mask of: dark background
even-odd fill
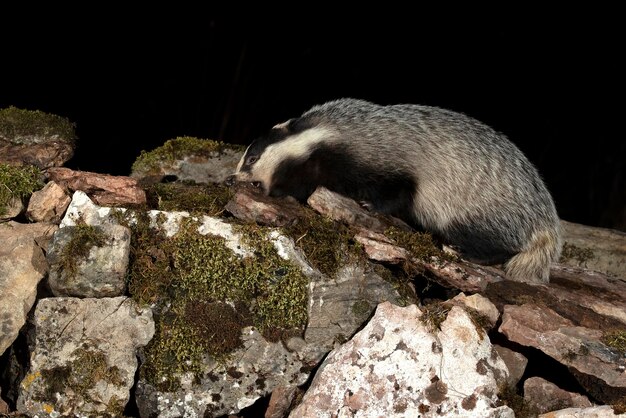
[[[238,14],[210,11],[154,9],[131,13],[125,10],[82,12],[32,18],[21,13],[3,13],[0,65],[0,107],[11,105],[50,112],[67,117],[77,124],[79,139],[76,155],[66,166],[77,169],[125,175],[141,149],[150,150],[172,137],[189,135],[246,144],[273,125],[303,112],[314,104],[345,96],[361,98],[382,104],[413,103],[439,106],[469,114],[509,136],[539,169],[555,199],[561,218],[571,221],[626,230],[626,142],[621,126],[624,91],[624,31],[616,10],[562,10],[549,17],[544,10],[504,12],[454,10],[437,12],[369,9],[368,18],[347,13],[339,17],[335,9],[303,3],[303,11],[257,11],[242,5]]]

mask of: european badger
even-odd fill
[[[267,135],[254,141],[247,149],[229,183],[236,181],[252,182],[271,196],[290,195],[303,201],[320,185],[364,203],[376,211],[393,215],[436,234],[446,242],[458,247],[464,254],[484,262],[505,262],[506,275],[511,279],[528,282],[548,282],[550,262],[558,259],[561,249],[560,223],[552,198],[535,168],[512,142],[486,125],[465,115],[434,107],[411,105],[381,106],[356,99],[342,99],[314,107],[299,117],[275,126]]]

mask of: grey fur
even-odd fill
[[[236,178],[243,181],[262,181],[267,194],[279,189],[279,170],[285,159],[306,168],[301,177],[290,175],[310,190],[310,186],[320,184],[358,199],[370,200],[374,209],[397,215],[442,237],[448,243],[460,246],[463,251],[487,259],[503,259],[507,275],[513,280],[540,283],[549,281],[549,264],[558,259],[561,249],[560,223],[552,198],[537,171],[518,148],[503,135],[482,123],[462,114],[434,107],[411,105],[380,106],[362,100],[342,99],[313,107],[299,118],[277,126],[267,138],[253,143],[242,159]],[[372,178],[360,182],[345,176],[339,155],[350,161],[352,171]],[[351,185],[354,180],[355,187],[344,187],[331,180],[334,175]],[[395,180],[392,186],[385,185],[375,174]],[[262,164],[248,159],[253,153],[262,158]],[[398,195],[390,195],[385,191],[398,185]],[[360,194],[356,188],[377,184]],[[324,164],[324,155],[334,156],[331,163]],[[411,185],[410,195],[406,193],[406,184]],[[318,158],[315,164],[306,161]],[[398,180],[406,178],[409,184]],[[294,174],[298,171],[282,171]]]

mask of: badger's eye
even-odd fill
[[[247,165],[251,165],[255,163],[258,159],[258,156],[254,155],[247,157],[246,163]]]

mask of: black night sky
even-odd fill
[[[242,6],[241,15],[186,10],[112,11],[77,12],[63,17],[42,15],[36,19],[8,11],[2,13],[0,72],[0,107],[12,105],[64,115],[77,124],[79,140],[76,156],[67,164],[70,168],[125,175],[141,149],[150,150],[172,137],[189,135],[244,144],[277,123],[297,115],[315,104],[341,97],[358,97],[382,104],[413,103],[438,106],[466,113],[508,135],[539,169],[552,192],[562,219],[626,230],[626,139],[621,128],[624,91],[624,27],[616,11],[585,10],[563,11],[550,16],[544,11],[493,14],[439,12],[389,11],[370,10],[367,18],[348,13],[340,17],[335,10],[309,4],[306,9],[285,15],[255,12]]]

